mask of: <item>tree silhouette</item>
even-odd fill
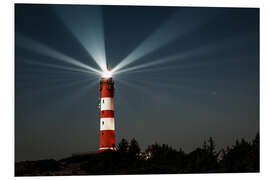
[[[259,171],[260,163],[260,154],[259,156],[260,148],[259,146],[261,145],[259,144],[260,140],[259,133],[257,133],[254,140],[252,142],[252,155],[250,156],[251,158],[251,162],[254,162],[254,166],[253,168],[255,172],[258,172]]]
[[[156,172],[165,173],[178,173],[183,165],[184,161],[184,153],[181,151],[179,152],[171,147],[165,144],[160,145],[156,143],[149,146],[148,147],[145,151],[145,153],[147,156],[148,167],[150,167],[150,173],[158,173]]]
[[[199,147],[189,153],[185,153],[181,148],[177,150],[166,144],[161,145],[157,143],[148,146],[146,150],[142,152],[141,151],[139,144],[135,138],[131,139],[130,144],[127,139],[122,139],[117,146],[117,151],[109,150],[66,158],[58,161],[54,160],[27,161],[16,163],[15,170],[15,176],[34,175],[56,175],[101,174],[146,174],[193,173],[236,172],[259,172],[259,147],[260,142],[259,133],[257,133],[254,139],[250,142],[243,139],[235,141],[235,144],[217,152],[214,139],[210,137]]]
[[[128,152],[129,145],[127,140],[123,138],[119,143],[117,146],[117,151],[122,154],[124,154]]]
[[[239,142],[239,140],[236,140],[235,145],[231,147],[227,147],[227,151],[223,151],[223,155],[222,159],[220,163],[222,172],[258,172],[259,170],[259,153],[258,149],[259,147],[258,136],[257,135],[252,144],[243,139]]]
[[[134,137],[130,142],[129,149],[129,153],[134,156],[138,156],[140,154],[141,150],[138,143]]]
[[[217,160],[219,153],[216,153],[215,149],[215,145],[214,141],[212,137],[210,137],[207,142],[205,140],[202,146],[202,148],[198,148],[187,155],[187,162],[186,171],[195,173],[202,172],[200,173],[212,172],[216,172],[218,168],[218,162]]]

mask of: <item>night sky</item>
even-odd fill
[[[58,159],[69,156],[75,152],[97,151],[99,146],[99,93],[98,89],[100,76],[80,64],[99,70],[98,64],[106,60],[111,69],[119,67],[114,76],[115,84],[115,106],[116,140],[117,144],[122,138],[130,139],[136,137],[143,151],[148,145],[156,142],[170,145],[174,148],[182,148],[185,152],[189,152],[202,145],[203,141],[212,135],[219,149],[233,144],[236,138],[252,139],[259,130],[259,8],[220,8],[117,6],[57,5],[45,5],[15,4],[15,161],[53,158]]]

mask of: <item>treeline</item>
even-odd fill
[[[186,153],[181,149],[177,150],[165,144],[161,145],[157,143],[151,145],[142,153],[138,143],[134,138],[129,142],[125,139],[121,140],[117,147],[117,151],[106,151],[101,153],[102,158],[97,161],[89,161],[81,165],[81,168],[93,174],[140,174],[185,173],[219,173],[252,172],[259,172],[259,133],[250,143],[243,139],[237,140],[233,146],[217,151],[214,140],[211,137],[200,146],[190,153]]]
[[[98,153],[93,153],[85,155],[69,157],[58,161],[52,160],[48,160],[16,163],[15,171],[15,176],[32,175],[78,175],[82,174],[86,175],[119,174],[167,174],[190,173],[230,173],[253,172],[259,172],[259,133],[257,133],[254,139],[250,142],[243,139],[236,141],[233,145],[224,149],[217,151],[215,143],[212,137],[202,143],[202,145],[189,153],[185,153],[182,149],[175,149],[168,145],[156,143],[148,146],[146,150],[142,152],[140,146],[134,137],[130,142],[123,138],[117,146],[117,151],[108,150]],[[51,162],[53,166],[49,166]],[[28,169],[24,167],[32,167]],[[38,161],[39,163],[35,165]]]

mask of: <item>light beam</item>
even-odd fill
[[[167,45],[173,41],[177,40],[179,37],[191,32],[191,30],[193,30],[199,26],[209,21],[209,17],[204,17],[197,15],[200,14],[200,10],[197,11],[196,15],[194,15],[194,11],[192,14],[189,10],[183,9],[179,13],[175,14],[165,23],[157,30],[151,35],[147,38],[133,51],[125,58],[118,64],[113,69],[112,71],[114,72],[119,70],[149,54]],[[192,17],[192,21],[190,21],[191,16]]]
[[[82,6],[78,5],[74,6],[70,5],[65,5],[63,6],[59,6],[55,7],[56,13],[58,13],[65,24],[71,31],[75,37],[76,37],[96,63],[103,71],[106,70],[106,59],[105,50],[103,20],[102,6]]]
[[[100,71],[85,64],[79,61],[57,51],[41,43],[26,37],[18,33],[16,33],[16,45],[24,49],[26,49],[31,50],[46,56],[54,58],[58,60],[75,66],[81,68],[95,72],[100,75]]]
[[[129,68],[125,68],[121,70],[114,72],[115,75],[127,72],[129,72],[155,66],[160,65],[165,63],[169,63],[175,61],[183,60],[187,61],[191,58],[200,56],[201,59],[203,57],[202,56],[214,51],[216,52],[214,53],[223,52],[227,49],[234,48],[234,49],[239,48],[241,48],[247,44],[251,39],[244,37],[238,37],[236,40],[234,36],[233,38],[228,38],[216,41],[206,45],[193,48],[185,52],[181,52],[177,54],[165,57],[155,60],[138,65]],[[138,71],[136,72],[140,72],[142,71]],[[164,68],[166,67],[161,67]]]
[[[20,58],[22,62],[30,65],[45,67],[55,69],[68,70],[66,71],[78,72],[90,74],[95,74],[96,76],[96,73],[92,71],[85,70],[78,68],[70,67],[66,67],[62,65],[51,64],[42,62],[38,62],[38,60],[31,59],[27,58],[28,59],[24,58]]]

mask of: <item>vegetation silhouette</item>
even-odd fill
[[[123,138],[117,146],[117,151],[109,150],[100,152],[75,155],[58,161],[51,159],[47,160],[27,161],[19,162],[15,164],[15,176],[27,176],[50,175],[106,175],[129,174],[168,174],[191,173],[234,173],[255,172],[259,172],[259,134],[258,132],[254,138],[250,143],[243,139],[239,140],[236,140],[235,144],[219,151],[216,150],[214,139],[210,136],[208,140],[203,142],[202,146],[197,148],[189,153],[185,153],[181,148],[177,150],[168,145],[155,143],[148,146],[144,152],[142,152],[138,142],[134,137],[130,142]]]

